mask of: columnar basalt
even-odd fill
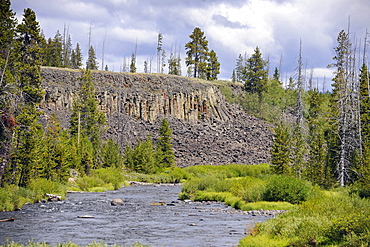
[[[118,73],[98,71],[92,73],[94,82],[96,86],[97,96],[101,109],[106,115],[108,122],[107,137],[112,138],[119,142],[122,146],[134,144],[140,139],[144,139],[149,133],[156,139],[160,122],[164,117],[169,120],[173,133],[173,142],[177,163],[180,167],[201,164],[250,163],[254,164],[268,161],[272,138],[270,125],[245,113],[236,107],[226,103],[221,93],[215,85],[205,81],[170,75]],[[81,71],[50,68],[42,68],[43,86],[46,92],[45,99],[42,105],[46,117],[54,113],[60,118],[63,127],[68,127],[73,98],[78,89]]]

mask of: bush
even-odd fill
[[[230,189],[230,190],[234,195],[242,198],[247,202],[254,202],[263,200],[263,195],[265,191],[265,186],[266,182],[258,178],[251,177],[247,177],[235,179],[232,180],[232,185]]]
[[[45,179],[46,178],[40,178],[32,180],[28,186],[29,189],[35,192],[37,198],[35,199],[40,200],[44,198],[46,193],[50,194],[54,194],[65,195],[66,191],[66,187],[60,183]]]
[[[95,177],[91,177],[85,176],[76,179],[75,182],[78,188],[83,191],[89,191],[89,189],[96,187],[102,187],[106,184],[105,183],[101,178]]]
[[[265,201],[284,201],[289,202],[294,204],[302,202],[307,200],[310,195],[310,192],[314,192],[314,188],[310,182],[292,177],[280,175],[272,176],[269,180],[266,186],[266,190],[263,196]]]
[[[92,176],[102,180],[105,184],[110,184],[113,186],[114,190],[119,189],[124,181],[124,177],[123,177],[121,169],[111,167],[113,168],[103,168],[95,170],[92,172]]]

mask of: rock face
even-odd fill
[[[158,136],[157,132],[163,117],[167,118],[173,131],[173,144],[178,166],[182,167],[203,164],[214,164],[241,163],[255,164],[268,162],[270,156],[269,152],[272,144],[272,135],[269,124],[245,113],[236,107],[226,103],[221,93],[215,85],[202,80],[196,80],[178,76],[147,74],[122,74],[110,72],[92,72],[93,80],[96,86],[97,96],[101,109],[106,114],[108,126],[106,137],[111,138],[119,142],[122,146],[135,144],[140,139],[144,139],[150,133],[155,141]],[[54,112],[60,119],[63,127],[68,127],[70,114],[74,95],[78,88],[81,72],[76,71],[51,68],[42,68],[43,86],[46,92],[45,99],[42,105],[46,119]]]

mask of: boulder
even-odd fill
[[[119,206],[124,205],[124,203],[122,199],[120,199],[116,198],[118,199],[114,199],[111,201],[111,205],[114,206]]]

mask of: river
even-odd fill
[[[256,223],[269,219],[264,216],[252,216],[231,208],[221,203],[197,202],[185,202],[178,200],[178,194],[181,190],[181,186],[156,185],[125,187],[115,191],[109,191],[101,193],[70,193],[64,201],[32,204],[23,206],[21,210],[9,212],[0,212],[0,219],[14,218],[14,221],[0,222],[0,245],[5,244],[7,240],[25,244],[30,240],[54,245],[71,241],[79,245],[87,245],[94,241],[99,242],[103,241],[109,245],[131,246],[136,242],[146,245],[157,246],[192,246],[216,246],[237,246],[240,239],[244,237],[247,229],[251,229]],[[119,206],[112,206],[110,202],[116,198],[123,199],[124,205]],[[90,216],[85,218],[80,216]]]

